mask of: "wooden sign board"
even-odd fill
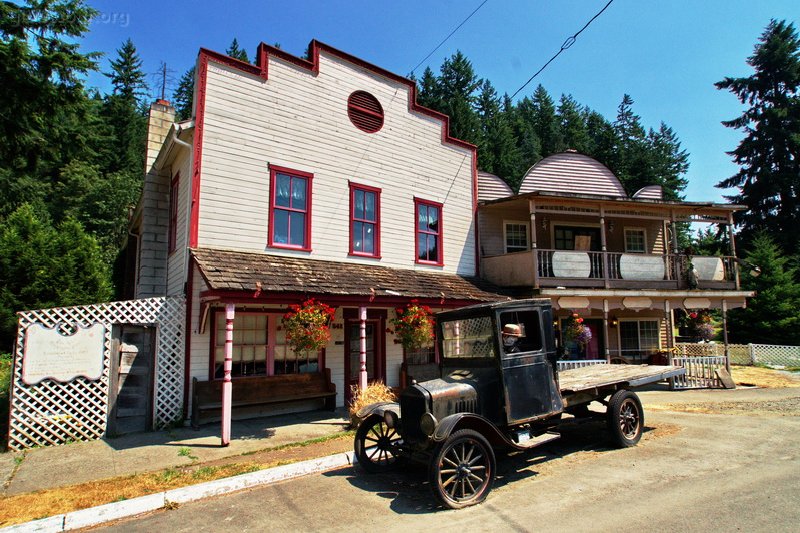
[[[45,328],[39,324],[30,325],[26,330],[22,368],[22,381],[28,385],[36,384],[45,379],[51,379],[65,383],[80,375],[94,381],[102,377],[105,327],[101,324],[97,323],[88,328],[79,328],[73,335],[65,336],[60,334],[54,329]]]

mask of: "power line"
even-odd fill
[[[446,41],[478,11],[488,0],[484,0],[477,8],[458,25],[455,29],[451,31],[449,35],[442,40],[430,53],[411,70],[411,74],[433,55]]]
[[[552,57],[532,76],[511,96],[511,100],[523,89],[566,49],[570,48],[575,42],[578,36],[597,18],[610,6],[613,0],[609,0],[607,4],[584,25],[577,33],[566,39],[557,53]]]

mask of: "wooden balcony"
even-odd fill
[[[724,290],[737,289],[736,260],[733,256],[688,256],[681,254],[652,254],[539,249],[483,258],[482,271],[485,278],[501,286],[531,286],[535,288],[554,287],[594,287],[612,289],[634,289],[638,288],[675,290],[692,289],[711,289]]]

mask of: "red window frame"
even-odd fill
[[[171,181],[170,188],[170,207],[168,240],[168,253],[170,254],[174,252],[176,248],[177,236],[177,226],[178,198],[180,177],[180,173],[176,173],[176,174]]]
[[[349,255],[354,256],[380,258],[380,199],[381,189],[349,182],[350,194],[350,226]],[[374,227],[374,240],[373,253],[355,250],[354,245],[356,234],[355,225],[359,222],[366,224],[372,224]],[[375,194],[375,217],[373,221],[365,218],[357,218],[355,212],[355,194],[360,191],[366,194]]]
[[[422,264],[443,266],[443,203],[440,203],[414,197],[415,204],[414,215],[414,235],[415,263]],[[418,225],[420,207],[431,208],[436,208],[439,214],[437,231],[425,230],[421,230]],[[434,236],[438,238],[437,249],[437,257],[434,259],[420,259],[419,240],[420,235]]]
[[[270,175],[270,198],[268,232],[268,247],[289,249],[310,252],[311,248],[312,193],[313,174],[275,165],[269,165]],[[274,223],[276,210],[286,211],[290,213],[301,213],[305,214],[304,242],[302,246],[285,243],[279,243],[274,241]],[[276,206],[277,178],[278,174],[288,175],[291,179],[290,190],[294,179],[306,180],[306,202],[305,209],[299,209],[292,206]],[[287,233],[287,240],[291,241],[291,233]],[[291,223],[289,223],[289,232],[291,229]]]

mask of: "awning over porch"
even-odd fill
[[[373,297],[389,300],[395,298],[433,299],[446,302],[474,302],[502,300],[513,296],[510,292],[476,277],[467,277],[454,274],[395,268],[360,263],[340,262],[207,248],[199,248],[191,251],[200,271],[210,290],[225,292],[246,292],[254,294],[282,293],[307,294],[365,298]]]

